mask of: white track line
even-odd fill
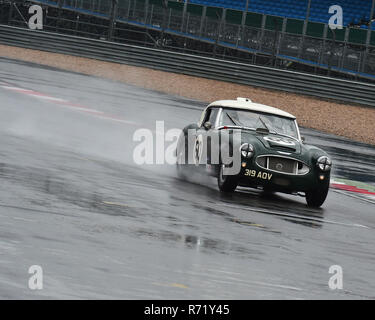
[[[0,87],[7,90],[13,91],[19,93],[24,94],[31,97],[40,99],[51,102],[57,105],[68,108],[74,110],[84,112],[101,118],[110,120],[121,123],[133,125],[139,125],[135,122],[126,120],[114,115],[107,114],[104,112],[88,107],[82,105],[76,104],[64,99],[58,98],[42,93],[33,90],[25,89],[19,87],[11,86],[5,84],[1,83]]]

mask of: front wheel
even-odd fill
[[[224,175],[223,170],[225,166],[223,165],[221,165],[218,174],[218,186],[221,192],[234,192],[238,184],[238,176],[236,175]]]
[[[328,193],[329,187],[329,185],[327,185],[319,189],[313,190],[306,192],[306,201],[308,206],[317,208],[321,206],[325,201]]]

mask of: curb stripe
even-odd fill
[[[331,183],[331,187],[338,189],[359,193],[371,195],[375,195],[375,192],[371,192],[367,190],[358,188],[355,186],[346,185],[342,184]]]

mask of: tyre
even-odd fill
[[[186,180],[187,174],[186,176],[186,171],[187,171],[185,167],[185,165],[179,164],[177,162],[176,167],[176,169],[177,175],[179,179]]]
[[[188,152],[187,137],[184,132],[182,133],[179,138],[176,150],[176,172],[179,179],[183,180],[187,180],[188,175],[189,177],[188,170],[189,170],[188,165],[186,162],[188,163],[189,159],[187,159]]]
[[[276,192],[272,189],[268,187],[264,187],[263,190],[263,194],[267,196],[272,195]]]
[[[238,176],[236,175],[229,175],[227,176],[223,174],[224,165],[221,165],[219,171],[217,179],[218,181],[218,186],[221,192],[234,192],[238,184]]]
[[[324,187],[314,190],[313,190],[306,192],[306,201],[308,206],[317,208],[321,206],[325,201],[328,193],[329,187],[329,185],[325,186],[322,186]]]

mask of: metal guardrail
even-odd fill
[[[178,73],[241,84],[314,96],[375,107],[375,85],[366,83],[344,80],[277,69],[234,62],[217,59],[162,50],[122,44],[73,36],[19,28],[0,25],[0,43],[13,46],[91,58],[106,61],[156,69],[164,71]]]

